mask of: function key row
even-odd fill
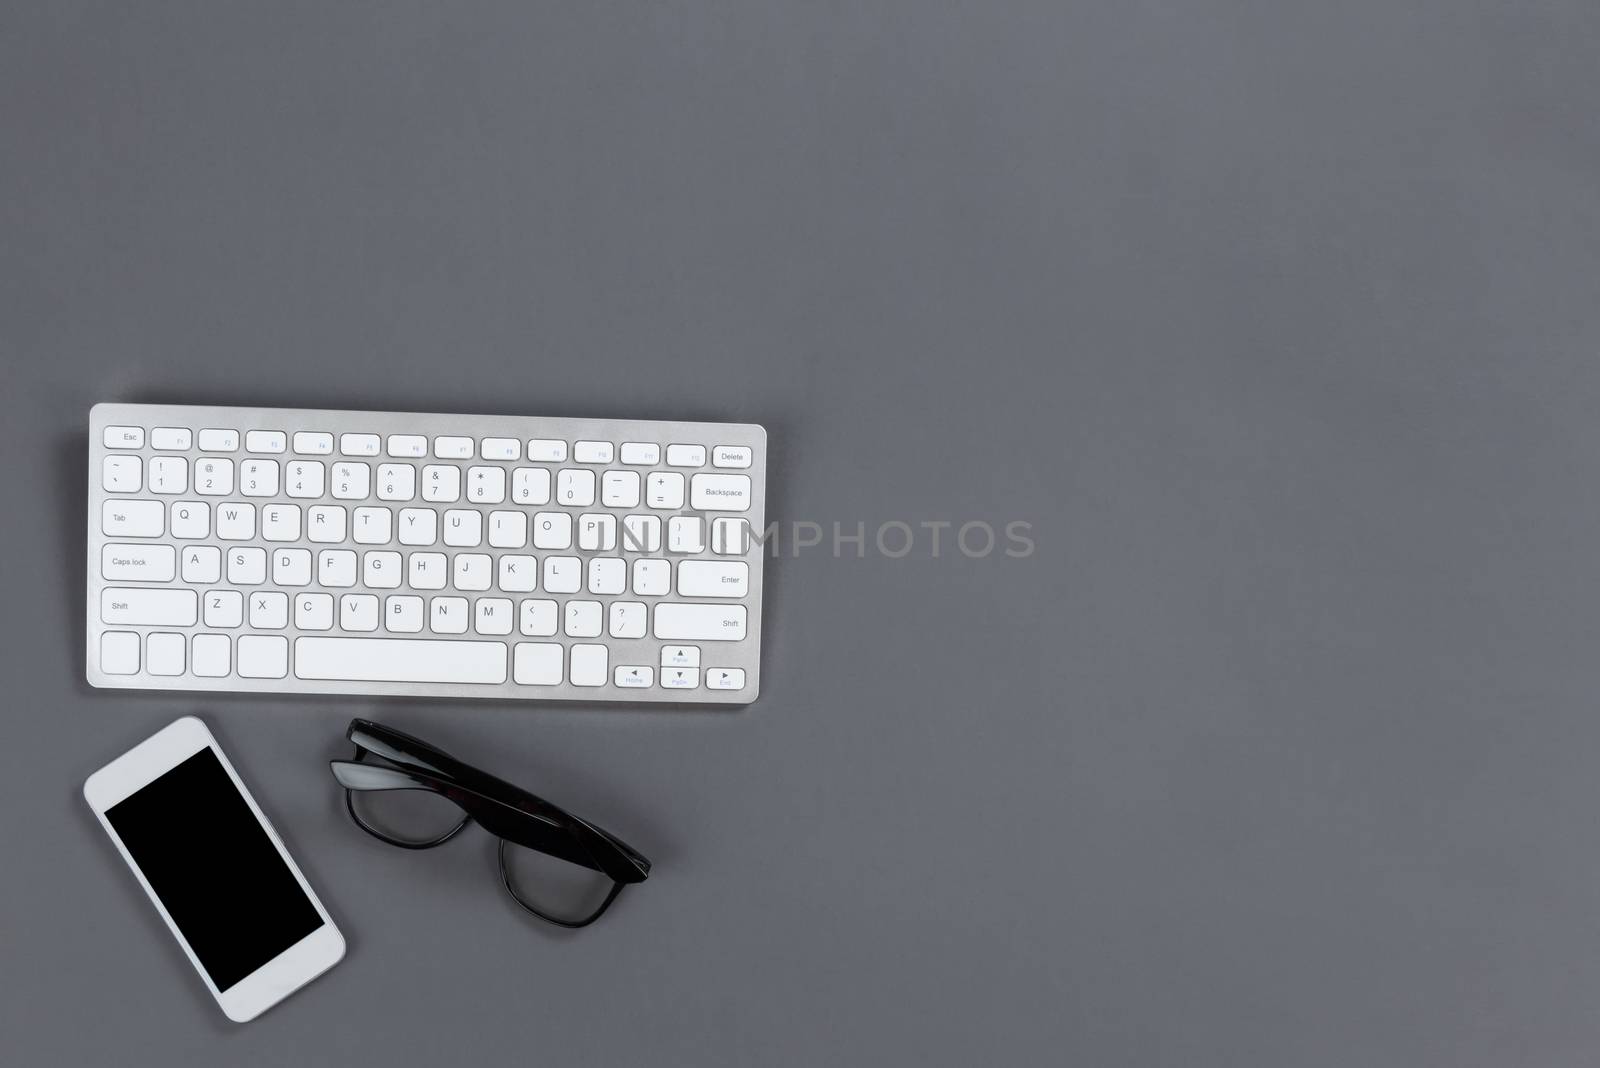
[[[338,453],[347,456],[365,457],[426,458],[429,454],[429,440],[425,435],[344,433],[337,437]],[[524,442],[517,438],[442,436],[432,438],[432,454],[439,459],[470,459],[477,455],[486,460],[521,461]],[[254,430],[244,434],[244,452],[282,455],[292,443],[294,454],[327,457],[335,452],[335,434],[301,431],[290,436],[281,431]],[[587,464],[613,464],[619,451],[613,442],[581,440],[571,443],[572,462]],[[208,452],[238,452],[241,438],[237,430],[205,427],[198,432],[198,449]],[[155,450],[186,451],[193,447],[194,437],[189,428],[157,427],[150,432],[150,444]],[[708,447],[698,444],[667,444],[665,452],[667,466],[695,468],[707,465]],[[568,442],[560,439],[527,439],[527,459],[532,462],[566,462],[569,454]],[[102,438],[107,449],[136,450],[145,447],[145,428],[133,426],[108,426]],[[626,465],[655,466],[661,463],[661,446],[655,443],[624,442],[620,446],[620,461]],[[710,451],[711,465],[718,468],[750,468],[753,454],[748,446],[716,445]]]

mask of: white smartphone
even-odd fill
[[[86,800],[228,1018],[240,1023],[254,1018],[337,963],[346,951],[344,938],[203,722],[184,716],[90,776],[83,787]]]

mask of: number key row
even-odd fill
[[[369,464],[356,461],[333,462],[330,469],[323,462],[246,459],[237,464],[237,492],[243,496],[312,499],[328,496],[341,500],[411,501],[418,497],[418,468],[402,463]],[[603,507],[637,507],[643,497],[651,508],[672,509],[684,507],[686,476],[675,472],[657,472],[644,479],[636,471],[608,470],[597,480],[594,470],[568,468],[555,473],[554,500],[563,506],[593,506],[598,491]],[[464,470],[452,465],[425,465],[421,471],[421,499],[436,503],[452,503],[463,499],[479,504],[504,503],[507,498],[507,470],[498,466],[473,466]],[[696,474],[688,485],[694,508],[707,511],[744,511],[749,509],[751,486],[749,475]],[[193,492],[209,496],[226,496],[235,493],[236,469],[233,459],[207,456],[194,462]],[[158,456],[148,460],[148,492],[176,495],[190,490],[190,463],[186,457]],[[107,492],[127,494],[146,490],[144,466],[138,456],[114,455],[104,458],[102,486]],[[510,495],[515,504],[540,505],[552,502],[552,481],[549,469],[521,467],[511,470]]]

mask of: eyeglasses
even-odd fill
[[[408,849],[429,849],[447,842],[474,820],[499,839],[498,854],[502,883],[517,904],[539,918],[566,928],[580,928],[591,924],[608,909],[626,884],[644,882],[652,865],[642,855],[609,833],[528,792],[470,766],[416,737],[357,717],[352,721],[346,735],[356,748],[354,759],[329,762],[334,778],[345,789],[347,809],[359,828],[390,845]],[[579,918],[557,915],[531,902],[508,865],[508,847],[519,847],[602,874],[611,880],[610,890],[598,907]],[[356,811],[355,794],[380,806],[400,797],[399,791],[427,791],[451,803],[453,825],[441,833],[411,835],[380,828]]]

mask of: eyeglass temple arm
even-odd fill
[[[455,803],[489,832],[519,845],[616,878],[615,861],[609,866],[587,847],[579,821],[544,803],[551,816],[528,812],[482,794],[455,781],[434,776],[413,768],[395,768],[355,761],[332,760],[330,768],[337,782],[346,789],[355,791],[424,790],[435,792]],[[640,881],[643,876],[637,876],[623,881]]]

